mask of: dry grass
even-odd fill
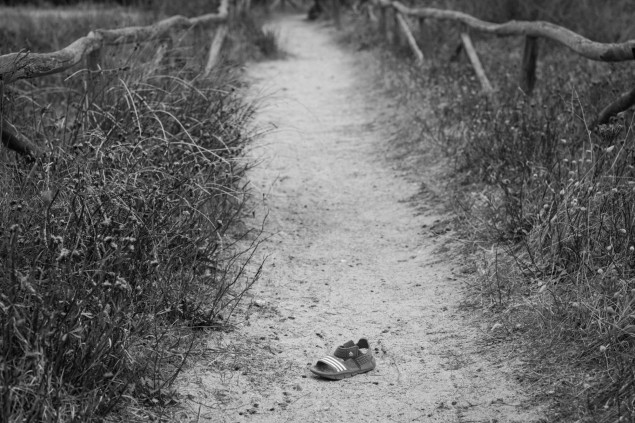
[[[553,43],[541,43],[537,92],[530,98],[517,88],[523,40],[475,37],[486,71],[497,87],[498,108],[483,96],[465,57],[452,57],[458,42],[457,29],[446,23],[434,23],[422,41],[429,59],[424,69],[404,66],[410,59],[403,48],[396,49],[360,28],[369,27],[363,20],[356,28],[357,35],[349,35],[359,47],[386,46],[375,53],[387,61],[385,82],[398,92],[410,119],[408,131],[402,134],[412,141],[411,150],[428,158],[413,164],[429,162],[430,146],[453,165],[452,191],[456,214],[470,248],[479,276],[473,286],[471,302],[506,330],[492,332],[492,338],[516,345],[528,367],[522,378],[539,399],[552,403],[551,421],[635,421],[635,219],[635,150],[633,146],[633,111],[623,113],[609,124],[590,130],[593,117],[619,94],[631,88],[632,72],[629,64],[598,64],[582,60]],[[613,35],[593,32],[593,28],[608,28],[586,19],[576,21],[580,27],[589,22],[586,34],[594,39],[606,39]],[[620,22],[621,9],[606,7],[602,15],[615,16],[611,23]],[[555,8],[566,21],[590,11],[576,10],[577,16],[567,16],[567,8]],[[610,30],[626,34],[629,28],[612,26]],[[395,68],[403,74],[395,77]],[[396,52],[392,57],[385,50]]]
[[[33,163],[4,150],[0,154],[0,328],[0,421],[97,421],[123,405],[145,406],[168,405],[177,398],[170,387],[202,331],[231,328],[231,318],[244,294],[258,278],[261,263],[251,263],[260,235],[239,225],[249,194],[244,176],[251,164],[243,156],[244,147],[254,135],[247,129],[254,110],[237,95],[241,81],[234,65],[244,58],[233,57],[231,44],[224,53],[226,61],[207,78],[200,77],[210,37],[207,32],[197,29],[184,33],[159,50],[157,44],[132,45],[104,52],[101,72],[90,75],[82,69],[3,87],[0,105],[2,115],[49,152]],[[53,21],[25,26],[34,51],[53,50],[86,33],[89,26],[110,27],[107,13],[102,20],[88,22],[62,35],[57,29],[72,27]],[[25,33],[11,33],[1,51],[24,48]],[[248,47],[255,42],[241,32],[230,35]]]

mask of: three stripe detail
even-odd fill
[[[340,362],[335,358],[331,356],[326,356],[319,360],[333,367],[339,372],[343,372],[347,370],[347,368]]]

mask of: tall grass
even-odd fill
[[[3,87],[1,113],[24,134],[48,150],[45,156],[32,163],[4,149],[0,153],[0,348],[0,421],[97,421],[123,404],[165,405],[176,399],[170,386],[183,365],[200,331],[226,328],[243,295],[258,278],[261,264],[251,262],[260,237],[237,224],[244,213],[248,192],[244,176],[250,165],[242,151],[253,134],[247,129],[254,110],[240,99],[236,88],[242,85],[233,66],[222,65],[206,78],[201,76],[210,34],[196,28],[159,47],[156,43],[106,49],[99,72],[78,70]],[[57,25],[53,24],[28,35],[45,37]]]
[[[415,101],[430,104],[423,117],[413,120],[410,134],[426,134],[418,141],[438,146],[437,154],[447,154],[453,166],[453,200],[466,237],[476,245],[492,251],[479,266],[481,277],[473,293],[495,320],[506,323],[508,342],[517,342],[532,370],[523,375],[539,398],[553,400],[552,421],[635,422],[635,158],[632,110],[622,113],[606,125],[594,126],[592,121],[602,107],[615,100],[618,94],[631,88],[632,64],[595,64],[579,58],[553,43],[541,41],[537,90],[531,98],[517,87],[523,40],[476,36],[477,46],[488,75],[497,87],[497,105],[481,94],[468,62],[463,57],[452,57],[458,30],[448,23],[425,23],[435,28],[433,46],[421,35],[422,44],[429,47],[427,67],[409,69],[407,89],[419,91]],[[580,32],[596,40],[623,40],[630,27],[621,23],[622,9],[602,3],[603,16],[613,17],[607,22],[595,22]],[[578,27],[597,18],[591,14],[599,4],[572,10],[568,2],[552,2],[553,10],[564,22],[581,16]],[[606,28],[623,35],[616,37],[606,32]],[[495,2],[482,2],[477,6],[490,6]]]

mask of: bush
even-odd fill
[[[509,323],[509,337],[523,346],[523,357],[533,368],[525,378],[534,382],[532,390],[545,381],[553,389],[552,381],[566,378],[571,384],[557,386],[558,403],[552,415],[554,421],[631,421],[635,416],[635,218],[635,158],[633,144],[633,111],[624,112],[606,125],[594,126],[593,121],[600,110],[628,88],[633,75],[629,64],[596,64],[570,54],[554,43],[541,41],[537,88],[530,98],[517,87],[523,40],[473,35],[489,79],[497,85],[496,105],[480,93],[480,88],[467,61],[452,54],[458,42],[457,30],[451,23],[426,20],[426,29],[435,42],[416,34],[427,48],[425,68],[411,68],[406,88],[420,92],[402,96],[410,103],[403,110],[422,110],[420,103],[430,104],[424,115],[411,119],[420,127],[408,131],[420,144],[433,145],[454,163],[452,186],[458,215],[476,246],[492,246],[493,256],[485,255],[482,281],[474,292],[481,298],[474,303],[490,305],[497,321]],[[560,1],[545,6],[541,12],[558,13],[557,23],[566,23],[593,39],[614,41],[630,31],[630,26],[622,20],[624,11],[615,5]],[[453,4],[473,13],[495,11],[500,21],[523,16],[506,14],[498,2]],[[591,12],[601,7],[605,22]],[[369,26],[365,22],[354,29],[357,34]],[[374,35],[356,35],[356,39],[367,40]],[[388,74],[398,68],[391,63]],[[395,79],[389,74],[383,80]]]
[[[135,45],[104,51],[101,71],[92,75],[82,71],[19,82],[7,87],[2,100],[2,115],[49,152],[33,163],[3,149],[0,156],[0,277],[0,421],[99,420],[122,402],[165,406],[175,397],[170,387],[194,344],[199,329],[223,330],[240,300],[259,275],[259,264],[247,271],[260,238],[236,224],[243,214],[248,193],[243,178],[250,164],[243,156],[244,147],[252,135],[247,128],[254,110],[238,97],[234,88],[240,84],[231,67],[221,66],[205,79],[200,74],[210,36],[196,29],[185,34],[175,45]]]
[[[558,77],[551,75],[541,78],[539,90],[532,99],[515,89],[514,83],[506,84],[499,92],[500,107],[495,108],[479,95],[468,89],[454,95],[449,107],[437,115],[439,124],[445,127],[446,141],[455,145],[459,155],[456,159],[460,179],[486,184],[472,187],[486,192],[487,202],[474,202],[464,216],[485,226],[480,233],[497,234],[489,241],[506,243],[517,264],[517,272],[525,276],[524,283],[511,278],[487,293],[500,299],[502,291],[512,308],[529,296],[534,307],[533,314],[522,316],[544,330],[537,338],[554,331],[568,334],[559,342],[566,342],[576,354],[569,360],[585,371],[591,366],[597,374],[594,378],[585,380],[576,388],[586,394],[585,403],[571,413],[592,413],[594,421],[611,421],[616,418],[633,415],[635,396],[633,368],[635,353],[635,253],[634,187],[633,112],[625,112],[612,121],[591,131],[593,117],[620,92],[627,89],[628,71],[616,68],[608,77],[593,69],[561,64],[562,57],[547,56],[543,66],[557,66],[568,73]],[[453,128],[460,119],[464,129],[458,138]],[[578,85],[582,80],[597,81],[591,86]],[[504,80],[498,72],[491,72],[495,79]]]

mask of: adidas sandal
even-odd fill
[[[336,349],[333,355],[326,356],[317,361],[317,364],[310,368],[311,372],[321,377],[329,379],[338,380],[342,379],[373,370],[377,366],[367,339],[361,338],[356,345],[350,340]]]

